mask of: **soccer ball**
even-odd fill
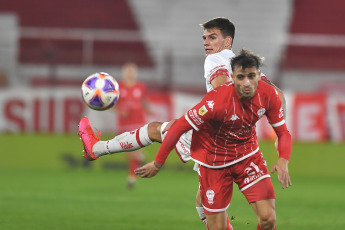
[[[86,78],[82,85],[81,90],[82,98],[86,105],[92,109],[97,110],[104,110],[108,109],[114,105],[118,101],[119,97],[119,86],[117,82],[113,77],[108,74],[103,72],[98,72],[100,73],[95,73]]]

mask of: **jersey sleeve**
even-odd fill
[[[283,125],[276,127],[274,127],[274,131],[276,132],[278,139],[278,151],[279,157],[285,158],[285,159],[289,160],[290,158],[292,147],[292,138],[290,133],[287,128],[286,124],[283,124]]]
[[[186,121],[184,117],[183,116],[177,120],[170,128],[159,149],[155,158],[156,163],[164,164],[169,154],[173,148],[174,148],[180,137],[183,133],[191,129],[191,128],[190,124]]]
[[[283,110],[281,106],[281,102],[279,98],[278,93],[272,86],[268,98],[270,99],[269,104],[269,108],[267,111],[266,115],[276,134],[277,134],[278,140],[278,149],[279,157],[285,158],[285,159],[289,160],[291,152],[292,146],[292,140],[291,135],[289,132],[285,123]]]
[[[183,116],[176,121],[169,129],[169,131],[164,139],[160,148],[156,156],[155,161],[161,164],[164,164],[170,152],[176,144],[180,136],[185,132],[193,128],[198,132],[201,127],[206,124],[207,120],[212,119],[214,116],[216,109],[214,104],[218,103],[220,108],[223,104],[215,102],[214,98],[222,98],[221,95],[218,95],[218,91],[214,90],[204,96],[200,103],[199,103],[191,109]]]
[[[277,127],[282,125],[285,124],[283,109],[282,108],[280,99],[278,93],[274,88],[273,86],[269,86],[268,96],[269,102],[269,107],[267,111],[266,110],[266,115],[268,119],[268,120],[272,127]]]
[[[224,75],[230,77],[230,75],[229,71],[223,62],[224,62],[221,58],[216,55],[209,55],[205,60],[204,70],[205,72],[205,77],[211,84],[212,80],[221,75]]]
[[[194,130],[199,131],[202,126],[209,120],[214,118],[218,113],[216,113],[217,109],[217,105],[221,104],[221,102],[219,102],[218,98],[222,98],[223,97],[219,96],[217,91],[213,90],[205,95],[205,96],[200,103],[199,103],[191,109],[185,114],[185,118],[189,124],[193,127]]]

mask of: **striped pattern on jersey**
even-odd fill
[[[259,81],[257,91],[251,99],[242,100],[237,95],[233,84],[229,83],[219,87],[206,95],[201,102],[187,112],[185,116],[186,119],[196,132],[193,132],[191,151],[192,159],[196,162],[207,167],[214,168],[219,168],[228,166],[237,163],[254,154],[259,150],[255,127],[256,122],[265,114],[272,126],[276,127],[285,123],[279,97],[274,87],[262,81]]]

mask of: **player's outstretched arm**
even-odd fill
[[[145,177],[149,178],[155,176],[159,171],[165,162],[172,149],[174,148],[180,137],[183,133],[191,129],[192,129],[191,125],[187,122],[183,115],[182,117],[175,122],[174,122],[161,145],[159,150],[156,156],[154,161],[147,164],[135,170],[136,175],[138,175],[141,177]]]

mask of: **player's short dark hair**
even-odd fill
[[[231,59],[231,66],[233,73],[236,66],[237,67],[242,67],[242,69],[251,68],[251,67],[255,67],[258,69],[263,65],[264,59],[265,58],[260,57],[248,49],[242,49],[239,53],[238,55]]]
[[[230,36],[234,41],[235,33],[235,27],[234,23],[229,20],[229,19],[221,17],[217,17],[217,18],[212,19],[202,24],[199,24],[205,29],[209,29],[216,28],[220,29],[221,32],[223,37],[226,38],[224,37]]]

